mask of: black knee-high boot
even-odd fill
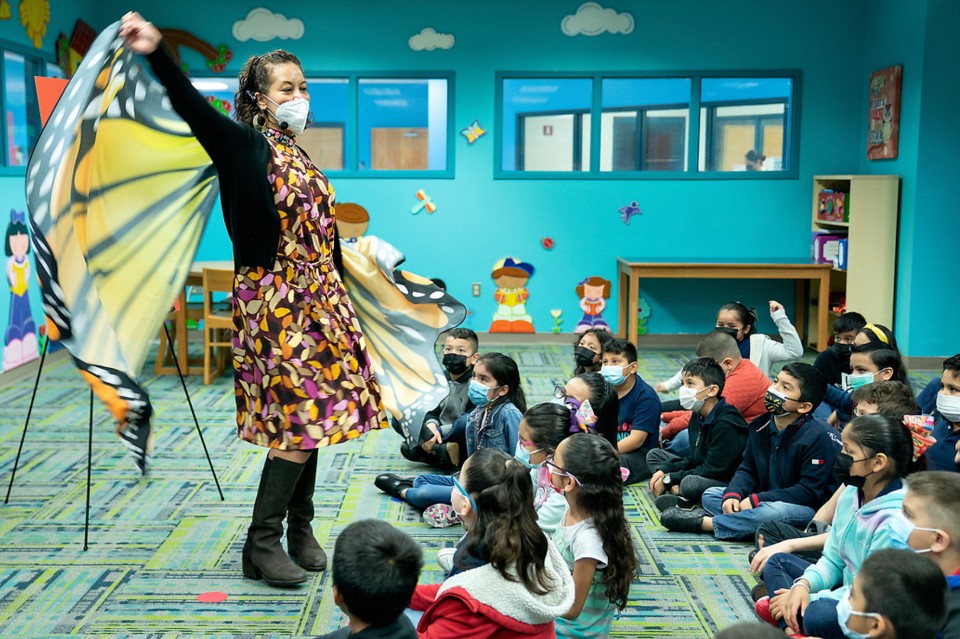
[[[316,480],[317,460],[317,451],[313,450],[307,461],[289,502],[287,516],[287,546],[290,557],[306,571],[323,571],[327,565],[327,557],[324,551],[313,535],[311,524],[315,513],[313,498]]]
[[[243,575],[252,579],[264,578],[270,586],[287,587],[305,583],[308,574],[291,561],[280,542],[283,531],[283,522],[292,495],[304,469],[304,465],[278,458],[268,458],[265,462],[246,542],[243,549]]]

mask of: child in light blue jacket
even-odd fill
[[[820,560],[812,564],[792,555],[781,553],[772,556],[763,571],[764,580],[774,599],[763,598],[757,605],[757,612],[763,618],[779,619],[779,624],[811,636],[844,639],[837,612],[837,604],[852,584],[855,573],[870,554],[881,548],[906,548],[906,538],[898,517],[905,492],[902,477],[920,466],[911,431],[902,421],[878,414],[856,417],[844,429],[841,436],[842,448],[833,468],[838,479],[847,486],[839,499],[834,520]]]

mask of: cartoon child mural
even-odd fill
[[[525,286],[529,278],[533,275],[534,267],[530,264],[515,259],[511,257],[507,257],[495,262],[491,276],[498,287],[494,296],[498,304],[489,332],[510,333],[535,333],[531,315],[527,313],[525,306],[529,293]]]
[[[611,330],[601,314],[607,305],[604,300],[610,297],[611,282],[599,276],[591,276],[581,282],[576,288],[576,293],[580,298],[580,307],[584,314],[575,329],[575,333],[580,334],[592,328]]]
[[[4,244],[7,260],[7,277],[11,290],[10,312],[4,340],[3,371],[9,370],[38,357],[38,343],[35,323],[32,317],[27,293],[30,274],[30,264],[27,258],[30,248],[30,243],[25,213],[12,210],[10,223],[7,227]]]
[[[362,205],[354,203],[341,203],[336,206],[336,227],[341,240],[349,242],[354,242],[365,234],[368,229],[370,217],[368,212]]]

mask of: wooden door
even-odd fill
[[[424,128],[371,128],[371,168],[375,170],[428,170],[428,130]]]

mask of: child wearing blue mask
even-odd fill
[[[516,452],[519,439],[518,433],[520,420],[526,408],[525,396],[520,384],[520,375],[516,362],[508,356],[498,353],[488,353],[480,357],[474,366],[474,373],[469,385],[468,396],[475,409],[467,416],[466,431],[467,457],[480,448],[496,448],[512,455]],[[382,491],[419,509],[426,509],[435,504],[444,506],[424,513],[425,520],[432,525],[442,527],[457,523],[455,514],[450,507],[450,491],[453,484],[451,477],[444,475],[425,474],[410,480],[391,474],[383,474],[376,477],[375,484]]]
[[[618,428],[616,447],[620,455],[621,465],[629,471],[626,484],[635,484],[650,476],[651,472],[646,461],[648,451],[659,448],[659,429],[662,404],[655,390],[638,375],[638,360],[636,347],[626,339],[613,339],[603,346],[600,374],[615,389],[619,402]]]
[[[947,635],[938,633],[946,614],[944,578],[936,566],[928,559],[911,551],[899,549],[882,549],[867,558],[854,580],[851,588],[837,606],[840,625],[848,639],[931,639],[942,636],[946,639]]]
[[[838,501],[835,517],[820,559],[815,565],[785,553],[773,555],[767,563],[763,573],[767,588],[774,597],[760,599],[755,606],[758,614],[767,621],[779,620],[781,625],[811,636],[841,639],[845,636],[841,625],[839,604],[847,594],[856,573],[869,555],[882,548],[906,548],[907,539],[899,518],[905,492],[903,477],[923,464],[920,443],[915,441],[911,430],[900,420],[876,414],[854,418],[842,432],[842,448],[833,468],[838,479],[847,486]]]

